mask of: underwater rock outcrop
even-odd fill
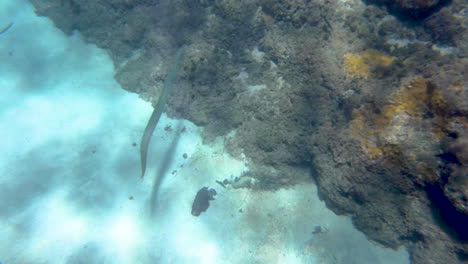
[[[438,7],[448,4],[451,0],[367,0],[371,3],[374,3],[386,5],[390,9],[397,14],[403,16],[408,17],[419,20],[424,18],[436,11]]]
[[[356,77],[360,77],[366,79],[369,77],[372,71],[379,67],[387,67],[393,63],[394,58],[390,57],[379,51],[370,49],[371,50],[366,50],[356,54],[350,53],[344,54],[343,67],[346,73],[347,77],[353,78]]]

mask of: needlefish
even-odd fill
[[[174,62],[170,71],[164,82],[163,90],[161,94],[150,118],[147,124],[141,141],[140,148],[141,170],[141,178],[143,178],[145,174],[146,168],[148,148],[152,135],[157,124],[164,109],[167,102],[168,96],[172,88],[172,84],[173,80],[178,68],[179,62],[183,52],[182,46],[177,52]]]
[[[9,24],[0,30],[0,35],[5,33],[12,27],[14,23],[12,22],[9,23]]]

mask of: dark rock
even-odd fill
[[[421,10],[428,9],[434,6],[440,2],[440,0],[399,0],[395,1],[388,1],[386,2],[391,2],[395,4],[399,7],[404,9]]]
[[[467,131],[463,131],[457,134],[457,138],[452,142],[448,143],[448,146],[446,154],[450,154],[454,157],[451,161],[446,159],[445,161],[447,168],[447,183],[444,187],[444,194],[451,202],[456,209],[467,217],[468,217],[468,128]]]
[[[466,30],[461,19],[457,19],[452,10],[447,8],[443,8],[438,12],[427,18],[424,22],[424,26],[425,30],[429,33],[434,41],[441,44],[446,45],[459,46],[456,44],[461,44],[462,41],[458,35],[461,34],[463,35]]]
[[[368,0],[367,2],[371,4],[378,4],[387,6],[392,13],[401,17],[406,18],[411,18],[417,20],[426,18],[436,12],[442,7],[450,3],[450,0]]]
[[[198,191],[196,196],[192,205],[192,209],[191,214],[194,216],[198,216],[203,212],[204,212],[208,209],[210,200],[214,200],[214,196],[218,193],[213,189],[208,189],[208,187],[203,187]]]
[[[314,225],[314,228],[312,232],[312,234],[318,234],[323,232],[324,231],[322,227],[320,225],[316,225],[315,227]]]

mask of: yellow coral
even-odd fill
[[[440,90],[432,83],[421,77],[415,77],[403,85],[398,91],[391,95],[389,101],[376,111],[375,105],[367,104],[357,109],[353,110],[352,119],[349,124],[349,130],[350,136],[358,140],[363,151],[370,159],[375,160],[380,164],[386,166],[395,166],[411,172],[416,182],[421,183],[435,183],[439,178],[437,163],[433,155],[437,153],[444,137],[448,136],[450,132],[463,130],[468,127],[468,119],[466,115],[454,114],[444,99]],[[444,90],[445,93],[452,92],[452,96],[457,96],[464,91],[464,86],[460,82],[455,82]]]
[[[390,101],[384,106],[379,114],[367,113],[365,108],[353,111],[353,118],[349,126],[349,130],[352,137],[360,140],[362,149],[367,153],[370,158],[375,159],[384,155],[393,159],[401,153],[399,149],[398,145],[404,144],[406,139],[413,136],[414,132],[411,123],[422,118],[423,114],[430,108],[435,112],[440,112],[440,109],[447,109],[441,94],[438,90],[431,88],[428,84],[427,80],[421,77],[414,77],[408,84],[403,87],[396,93],[392,95]],[[436,113],[433,119],[435,126],[432,131],[434,135],[443,133],[439,125],[444,123],[444,116],[439,113]]]
[[[344,59],[343,66],[346,73],[347,77],[362,77],[366,80],[369,76],[369,71],[368,66],[364,61],[364,60],[361,56],[354,54],[349,53],[344,55]]]
[[[351,78],[360,77],[366,79],[370,76],[370,68],[379,66],[382,67],[386,67],[393,63],[394,58],[386,55],[379,51],[370,49],[357,54],[348,53],[344,55],[343,68],[346,73],[347,77]]]
[[[394,59],[393,57],[388,56],[381,52],[376,50],[369,49],[369,50],[364,51],[359,54],[364,60],[367,65],[372,66],[388,66],[393,63]]]

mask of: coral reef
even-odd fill
[[[466,180],[467,168],[465,148],[467,139],[466,134],[468,127],[468,121],[467,116],[456,113],[450,113],[448,104],[441,94],[440,90],[423,77],[415,77],[402,86],[399,91],[390,96],[389,102],[379,109],[372,105],[365,105],[353,111],[353,118],[349,124],[349,131],[351,136],[359,141],[362,149],[370,159],[382,161],[386,166],[396,166],[410,171],[416,183],[423,185],[436,183],[445,186],[447,180],[451,182],[459,182],[456,188],[445,187],[454,192],[447,195],[461,212],[467,212],[466,202],[466,191],[462,190]],[[449,171],[441,173],[448,179],[441,178],[439,154],[442,150],[440,145],[446,145],[444,157],[454,157],[449,162]],[[448,90],[457,91],[452,84]],[[452,190],[459,189],[456,193]],[[453,198],[458,195],[458,199]]]
[[[465,123],[463,130],[453,141],[447,144],[446,149],[446,153],[451,153],[453,158],[455,158],[448,163],[449,174],[447,178],[447,183],[444,187],[444,192],[447,197],[457,209],[468,216],[468,123]]]
[[[447,107],[439,91],[428,84],[427,80],[421,77],[416,77],[412,79],[397,92],[390,97],[389,102],[380,109],[377,114],[372,113],[372,106],[366,105],[357,110],[353,110],[353,119],[350,123],[350,131],[352,136],[360,140],[362,148],[372,159],[376,159],[382,156],[387,156],[395,158],[395,155],[400,155],[402,146],[414,142],[419,145],[418,139],[436,135],[438,139],[445,128],[440,126],[445,117],[441,115]],[[429,118],[422,117],[430,112],[435,114]],[[414,154],[409,154],[406,158],[414,156]],[[425,134],[431,133],[432,128],[432,134],[426,135]]]
[[[396,14],[408,17],[415,19],[421,19],[436,11],[438,7],[444,5],[449,2],[445,0],[373,0],[368,2],[374,2],[378,4],[382,4],[387,6]]]
[[[354,77],[361,77],[366,79],[370,76],[372,68],[381,67],[386,67],[392,64],[394,60],[394,58],[388,56],[383,53],[376,50],[367,50],[357,54],[348,53],[344,55],[343,68],[346,73],[347,77],[353,78]]]

